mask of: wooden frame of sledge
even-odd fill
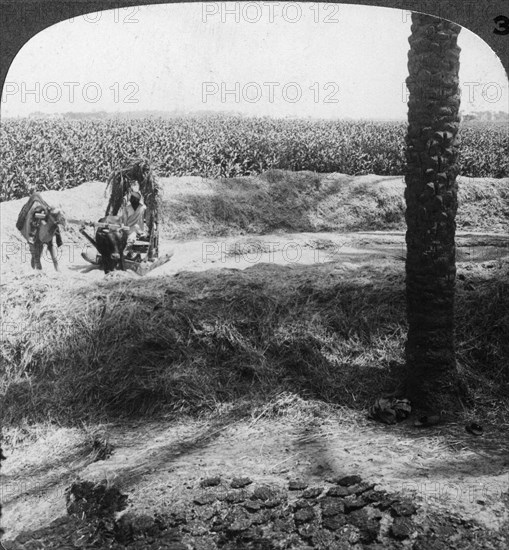
[[[126,231],[130,230],[129,226],[122,225],[102,222],[94,222],[86,220],[72,219],[67,219],[67,223],[73,224],[80,225],[84,227],[88,225],[90,226],[94,226],[94,228],[120,229]]]
[[[143,252],[143,258],[139,261],[127,258],[124,256],[123,260],[126,270],[130,270],[142,276],[154,269],[168,262],[174,254],[166,254],[160,258],[148,259],[150,251],[158,251],[158,236],[157,231],[153,231],[149,241],[135,241],[134,247],[146,246],[147,250]],[[96,229],[101,228],[129,231],[129,226],[102,222],[94,222],[86,220],[72,219],[66,221],[71,224],[81,225],[79,231],[93,246],[99,252],[95,239],[88,234],[86,230],[86,226],[92,226]],[[100,261],[96,266],[101,267]],[[153,240],[157,238],[155,245]]]
[[[138,249],[138,254],[133,258],[129,258],[124,255],[123,261],[126,268],[142,275],[163,264],[170,260],[173,254],[167,254],[159,259],[159,221],[158,217],[161,201],[160,187],[148,161],[144,159],[138,159],[125,168],[113,171],[107,182],[106,191],[111,190],[105,216],[111,215],[116,216],[129,195],[133,189],[133,184],[137,185],[144,198],[149,214],[148,225],[148,241],[139,240],[134,243],[133,249]],[[95,239],[86,232],[85,226],[90,225],[96,229],[103,228],[127,231],[131,228],[127,226],[100,222],[92,222],[85,220],[72,219],[67,222],[80,225],[80,232],[95,248],[99,252]]]

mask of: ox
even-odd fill
[[[118,216],[107,216],[100,219],[98,223],[103,223],[115,225],[119,227],[99,227],[96,232],[95,237],[95,242],[97,249],[101,256],[101,264],[106,274],[119,268],[125,271],[124,262],[124,252],[127,242],[127,232],[122,229],[122,218]]]
[[[43,249],[45,243],[51,257],[56,271],[59,271],[57,255],[54,246],[53,239],[55,238],[58,247],[62,246],[61,230],[65,229],[66,221],[64,216],[61,211],[48,205],[38,193],[34,193],[29,199],[22,209],[17,220],[16,226],[26,239],[29,245],[31,256],[31,266],[33,269],[42,270],[41,258]]]

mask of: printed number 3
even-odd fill
[[[501,15],[495,17],[493,21],[497,23],[497,27],[493,30],[494,33],[500,35],[508,35],[509,33],[509,17]]]

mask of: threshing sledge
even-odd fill
[[[125,241],[121,248],[122,261],[117,262],[121,269],[129,269],[142,275],[167,262],[171,259],[172,253],[159,257],[159,229],[160,189],[149,163],[144,160],[139,160],[124,169],[113,172],[108,181],[106,191],[110,190],[110,195],[104,218],[96,222],[72,219],[67,222],[81,225],[80,232],[95,248],[96,253],[82,253],[83,258],[93,265],[104,268],[107,264],[104,257],[105,251],[101,243],[105,235],[127,235],[127,245],[124,251]],[[137,202],[141,200],[136,209],[129,209],[129,199],[137,196]],[[136,212],[141,210],[142,220],[133,226],[127,223],[136,221]],[[86,229],[87,225],[95,228],[94,236],[90,235]]]

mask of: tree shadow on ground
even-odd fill
[[[197,431],[187,436],[181,437],[176,441],[162,446],[156,451],[152,451],[148,457],[137,464],[133,467],[128,467],[117,473],[116,479],[122,487],[130,487],[135,486],[147,473],[151,472],[171,469],[172,463],[183,457],[205,448],[219,438],[220,438],[224,431],[239,421],[239,410],[220,415],[209,420],[205,427],[199,427]]]
[[[466,441],[458,448],[460,427],[448,424],[438,432],[423,432],[408,425],[387,426],[375,425],[359,427],[357,433],[342,426],[333,435],[328,429],[324,434],[324,427],[313,419],[303,423],[294,443],[300,454],[301,463],[310,465],[304,470],[304,476],[316,476],[329,481],[347,475],[360,475],[367,481],[377,480],[390,486],[397,485],[404,491],[416,491],[426,498],[432,495],[436,497],[454,496],[458,498],[474,498],[497,502],[509,495],[509,458],[507,442],[499,441],[497,446],[494,441]],[[411,458],[416,456],[418,460],[416,465]],[[395,446],[395,440],[404,444]]]
[[[157,449],[147,449],[144,456],[138,457],[135,465],[116,463],[114,475],[115,482],[124,488],[135,487],[144,476],[155,471],[167,471],[173,462],[185,455],[189,455],[198,450],[202,449],[221,436],[224,430],[236,423],[239,419],[240,410],[236,409],[208,420],[205,427],[201,426],[192,433]],[[60,489],[81,475],[84,470],[95,461],[91,460],[79,460],[80,451],[72,448],[69,453],[42,469],[38,467],[23,469],[23,475],[2,476],[7,489],[3,500],[3,504],[12,504],[21,499],[25,499],[37,495],[44,495],[55,489]],[[49,472],[57,468],[57,472]],[[66,471],[61,471],[64,466]],[[70,465],[68,461],[73,461]]]
[[[2,473],[2,503],[4,507],[17,501],[38,495],[43,496],[65,484],[69,483],[78,476],[83,469],[90,462],[86,460],[79,460],[80,456],[80,452],[72,452],[59,458],[58,460],[49,462],[44,468],[37,467],[24,469],[22,473],[16,473],[11,475]]]

